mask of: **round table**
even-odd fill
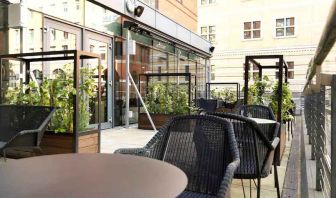
[[[274,124],[278,121],[266,119],[256,118],[249,117],[249,119],[253,120],[258,124]]]
[[[22,197],[27,198],[31,197],[38,198],[52,197],[73,198],[109,197],[126,198],[154,198],[175,197],[181,193],[185,188],[187,184],[187,177],[180,169],[170,164],[160,161],[147,158],[128,155],[110,154],[60,154],[9,161],[6,163],[0,162],[0,195],[9,198],[16,197]]]
[[[275,124],[278,122],[274,120],[273,120],[257,118],[253,118],[249,117],[249,119],[254,120],[256,122],[263,133],[269,140],[273,139],[274,134]]]

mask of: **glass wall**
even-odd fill
[[[29,3],[26,4],[28,7],[34,10],[39,11],[58,18],[63,19],[76,24],[83,25],[84,23],[84,4],[85,0],[29,0]]]
[[[111,73],[113,85],[112,90],[112,105],[114,116],[114,126],[124,124],[125,106],[126,77],[125,68],[126,64],[125,47],[125,32],[122,31],[122,22],[129,19],[86,0],[30,0],[27,5],[30,9],[29,14],[29,18],[27,26],[23,28],[9,28],[3,27],[7,22],[6,6],[0,5],[0,53],[38,52],[43,50],[48,51],[78,49],[91,51],[103,54],[107,57],[106,53],[111,53],[110,56],[114,55],[111,69]],[[138,78],[140,74],[149,73],[184,73],[189,72],[196,78],[197,82],[193,96],[204,97],[206,76],[205,71],[206,59],[200,57],[198,54],[192,53],[190,49],[184,48],[179,48],[174,44],[164,38],[159,38],[145,32],[133,33],[132,31],[131,38],[136,41],[136,54],[130,57],[130,72],[137,86],[145,82]],[[41,80],[45,77],[54,77],[62,72],[61,66],[67,64],[62,62],[55,65],[45,63],[42,65],[38,63],[31,65],[32,71],[37,81]],[[114,39],[114,50],[107,52],[110,45],[85,40],[88,31],[85,28],[94,30]],[[138,99],[134,88],[130,86],[130,123],[136,123],[138,119]],[[187,82],[186,78],[182,77],[172,77],[157,80],[167,80],[182,84]],[[14,75],[8,74],[12,79],[11,83],[19,79],[20,75],[15,75],[21,71],[14,71]],[[44,14],[59,18],[59,20],[54,20]],[[106,111],[103,115],[105,121],[111,120],[106,116]],[[95,121],[93,116],[91,122]],[[108,60],[103,57],[103,61]],[[104,81],[106,86],[108,81]],[[90,112],[95,116],[95,112]],[[102,97],[108,97],[106,94]],[[9,46],[5,45],[9,42]],[[90,45],[88,49],[86,45]]]
[[[85,4],[85,26],[100,31],[113,35],[121,36],[122,32],[121,21],[121,16],[117,14],[113,13],[113,12],[101,7],[90,2],[86,1]]]

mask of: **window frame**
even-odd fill
[[[207,6],[211,5],[215,5],[217,2],[217,0],[204,0],[205,3],[203,3],[203,0],[200,0],[200,4],[201,6],[205,6],[209,5]],[[211,3],[209,2],[212,1]]]
[[[288,68],[288,75],[291,71],[293,74],[293,78],[290,78],[289,74],[287,77],[288,80],[292,80],[295,79],[295,61],[286,61],[287,65],[289,66],[288,62],[289,63],[293,63],[293,68]],[[275,79],[278,79],[279,77],[279,71],[275,71]],[[279,64],[277,61],[276,64]],[[285,68],[284,71],[285,73]]]
[[[298,27],[297,22],[297,18],[294,14],[293,16],[288,16],[282,17],[284,16],[279,17],[275,17],[274,20],[274,33],[273,37],[278,39],[285,38],[292,38],[297,36],[297,31]],[[286,21],[287,19],[291,19],[289,18],[294,18],[294,25],[292,26],[287,26]],[[282,27],[277,27],[277,20],[280,20],[278,19],[283,19],[284,21],[284,26]],[[287,28],[289,28],[292,27],[294,28],[294,34],[292,35],[287,35]],[[284,35],[282,36],[277,36],[277,29],[281,29],[280,28],[284,29]]]
[[[245,41],[251,41],[262,40],[263,38],[262,23],[264,22],[260,19],[254,19],[250,20],[250,19],[248,20],[244,20],[242,23],[242,40]],[[254,30],[259,30],[260,32],[260,37],[258,38],[253,38],[253,31],[256,31]],[[260,28],[258,29],[254,29],[253,26],[253,22],[260,22]],[[245,23],[247,23],[250,22],[251,24],[251,29],[249,30],[245,30],[245,26],[244,28]],[[250,31],[251,33],[251,38],[245,38],[245,31]]]
[[[216,44],[216,25],[207,25],[203,26],[200,26],[200,36],[204,39],[208,41],[213,44]],[[210,33],[210,27],[214,27],[214,33]],[[204,34],[202,33],[202,29],[205,28],[206,28],[206,33]],[[214,36],[214,41],[210,41],[210,36]]]
[[[216,65],[215,64],[211,64],[210,67],[211,70],[210,75],[210,79],[211,81],[215,81],[216,79],[215,70],[216,72]]]

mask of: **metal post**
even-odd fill
[[[332,79],[331,92],[331,137],[331,182],[331,196],[329,197],[335,197],[336,195],[336,157],[334,154],[334,153],[336,150],[336,105],[336,75],[333,75]]]
[[[4,70],[2,70],[4,66],[3,64],[3,60],[4,59],[0,58],[0,104],[2,104],[2,100],[3,90],[2,84],[3,72],[2,71]]]
[[[244,75],[244,81],[245,79],[244,84],[244,104],[247,105],[248,101],[248,82],[249,78],[248,80],[249,72],[249,57],[246,56],[245,59],[244,72],[245,70]]]
[[[130,90],[129,86],[130,80],[129,81],[130,74],[129,76],[130,72],[129,69],[130,65],[130,61],[129,46],[130,36],[130,32],[127,28],[126,33],[126,94],[125,101],[126,99],[125,116],[125,127],[128,128],[129,128],[129,110],[130,106],[129,102],[130,96]]]
[[[317,117],[316,115],[317,111],[316,107],[317,103],[316,100],[317,100],[316,96],[317,94],[315,93],[313,94],[312,95],[312,104],[311,108],[312,116],[311,115],[312,128],[310,137],[311,141],[311,159],[314,160],[316,159],[315,153],[316,147],[316,133]]]
[[[322,86],[319,93],[317,94],[316,107],[317,107],[316,118],[317,125],[316,126],[316,145],[315,149],[316,163],[316,190],[320,191],[323,187],[323,174],[325,174],[323,170],[323,162],[322,162],[324,155],[325,143],[325,135],[324,131],[325,125],[325,86]]]

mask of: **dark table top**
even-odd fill
[[[53,155],[15,160],[4,162],[0,161],[0,197],[12,198],[13,197],[22,197],[27,198],[31,197],[38,198],[48,198],[52,197],[63,198],[69,197],[74,198],[78,197],[83,198],[89,197],[96,198],[110,197],[123,198],[152,198],[156,198],[175,197],[184,190],[187,184],[187,177],[181,170],[174,166],[164,162],[147,158],[128,155],[108,154],[63,154],[61,155]]]

